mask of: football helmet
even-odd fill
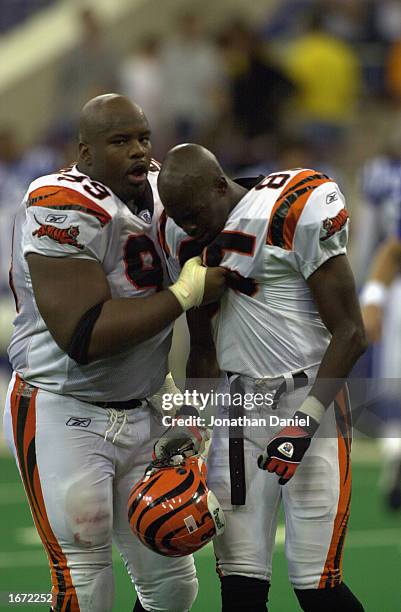
[[[131,489],[127,506],[130,528],[146,547],[164,556],[181,557],[195,552],[224,531],[225,521],[223,512],[216,497],[206,484],[206,467],[203,460],[198,455],[187,458],[180,458],[178,465],[164,465],[154,462],[148,467],[143,478]]]

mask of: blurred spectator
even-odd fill
[[[270,173],[282,171],[286,169],[303,168],[309,168],[318,170],[333,178],[341,186],[343,179],[339,170],[335,167],[315,158],[312,150],[308,143],[300,138],[288,136],[282,136],[277,141],[273,151],[266,151],[266,157],[259,163],[244,167],[236,172],[236,176],[245,177],[263,175],[269,175]]]
[[[305,30],[305,16],[316,0],[283,0],[278,2],[272,12],[269,13],[265,23],[260,30],[261,34],[268,40],[277,39],[280,41],[287,41],[300,34]]]
[[[321,10],[323,27],[334,36],[351,43],[356,43],[364,41],[369,38],[370,17],[369,4],[369,0],[327,0],[323,3],[318,3],[318,10]]]
[[[60,111],[57,115],[63,117],[66,126],[75,125],[77,121],[77,109],[80,109],[87,100],[97,95],[115,90],[117,83],[117,76],[118,65],[117,58],[112,48],[107,42],[104,31],[94,11],[89,8],[82,8],[78,14],[78,24],[80,31],[80,40],[77,46],[72,49],[65,59],[60,68],[57,83],[57,107]]]
[[[256,33],[241,22],[234,21],[223,32],[220,38],[221,47],[224,53],[231,86],[233,117],[235,122],[246,138],[251,139],[262,134],[268,133],[272,135],[282,132],[283,116],[289,96],[293,93],[294,87],[281,68],[275,64]]]
[[[400,391],[401,371],[401,272],[399,255],[401,242],[401,136],[399,129],[392,137],[387,149],[365,162],[361,172],[361,185],[362,199],[355,225],[357,230],[354,242],[356,265],[359,281],[366,281],[366,275],[373,260],[368,281],[362,292],[361,299],[365,324],[373,342],[381,341],[372,347],[369,374],[378,379],[374,385],[381,391],[376,409],[382,423],[380,435],[382,439],[382,482],[385,502],[389,509],[397,510],[401,508],[401,401]],[[392,262],[391,252],[396,246],[397,260]]]
[[[386,81],[386,91],[397,105],[401,105],[401,34],[400,39],[392,44],[389,50],[387,58],[385,71]]]
[[[26,186],[20,180],[19,172],[20,152],[16,140],[14,132],[10,129],[4,129],[0,131],[0,305],[1,303],[1,297],[8,294],[8,273],[10,265],[11,240],[12,232],[13,218],[17,207],[22,198]]]
[[[24,21],[31,17],[38,11],[55,3],[56,0],[1,0],[0,5],[1,16],[0,23],[0,32],[3,33],[12,28],[19,25]]]
[[[226,90],[225,73],[216,48],[203,31],[198,15],[191,13],[186,13],[179,16],[175,32],[165,40],[162,51],[164,82],[164,91],[163,102],[166,114],[173,127],[172,141],[182,141],[201,140],[218,120],[225,103]]]
[[[15,131],[9,128],[4,128],[0,133],[0,293],[8,292],[8,272],[10,264],[11,241],[13,220],[17,208],[22,200],[26,187],[34,178],[52,171],[61,165],[62,158],[59,152],[49,145],[39,143],[23,152],[17,141]]]
[[[61,158],[60,151],[51,144],[38,144],[33,146],[25,151],[19,146],[15,131],[9,127],[0,129],[0,401],[5,398],[6,382],[10,375],[10,371],[6,351],[11,333],[13,319],[15,315],[15,304],[9,286],[9,272],[11,264],[11,250],[14,216],[22,200],[27,185],[35,178],[54,170],[61,165]]]
[[[309,31],[297,39],[288,49],[287,62],[289,74],[299,88],[296,110],[297,114],[296,121],[302,133],[311,143],[330,156],[335,157],[338,152],[338,146],[344,144],[356,109],[361,89],[361,71],[358,56],[349,44],[337,38],[323,29],[322,24],[323,7],[312,12]]]
[[[134,47],[132,51],[122,63],[119,71],[120,79],[120,91],[143,108],[152,128],[152,144],[156,157],[160,149],[166,149],[166,143],[164,147],[166,127],[165,105],[164,94],[165,96],[163,70],[161,61],[161,45],[159,37],[151,36],[142,41],[140,45]]]
[[[382,241],[395,234],[397,228],[401,220],[401,136],[399,132],[393,135],[387,148],[380,153],[365,161],[360,171],[360,198],[358,213],[355,217],[355,227],[353,239],[353,252],[354,268],[358,283],[363,283],[372,257],[375,250]]]
[[[313,12],[319,12],[325,29],[334,35],[350,42],[356,42],[365,40],[369,37],[370,17],[370,6],[371,0],[323,0],[283,0],[276,4],[276,8],[268,17],[261,31],[268,40],[275,39],[288,42],[296,36],[300,36],[308,27],[309,15]]]
[[[374,11],[375,25],[378,36],[381,41],[388,44],[401,39],[401,4],[399,0],[375,0],[374,5]]]

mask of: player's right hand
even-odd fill
[[[176,282],[167,288],[173,293],[183,309],[185,311],[195,306],[200,306],[202,302],[204,295],[206,279],[206,273],[207,269],[203,266],[200,257],[194,257],[186,261]]]
[[[207,445],[210,440],[210,432],[205,425],[198,424],[197,420],[201,417],[196,407],[183,405],[180,410],[172,419],[172,425],[168,427],[154,446],[152,459],[160,463],[166,463],[174,465],[177,461],[181,462],[184,458],[204,453]],[[186,420],[190,421],[188,425],[181,424]]]
[[[219,300],[223,293],[226,287],[225,282],[225,276],[228,272],[223,268],[207,268],[203,265],[200,257],[193,257],[184,264],[179,277],[176,282],[168,288],[176,297],[184,311],[188,309]]]
[[[383,318],[383,309],[380,305],[374,304],[368,304],[362,307],[362,314],[368,340],[372,343],[377,343],[380,339],[382,334]]]
[[[207,268],[206,275],[204,295],[202,305],[205,305],[214,302],[218,301],[222,296],[227,288],[226,280],[228,271],[222,267],[211,267]]]

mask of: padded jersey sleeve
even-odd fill
[[[326,261],[334,256],[345,254],[348,237],[349,218],[345,205],[345,199],[337,184],[333,182],[327,182],[314,190],[300,213],[295,230],[292,247],[295,255],[296,266],[301,275],[306,279]]]
[[[27,202],[26,220],[23,236],[23,254],[34,253],[51,257],[69,257],[94,260],[99,262],[103,261],[107,249],[111,216],[96,203],[73,189],[61,189],[57,190],[53,187],[43,187],[28,195]]]

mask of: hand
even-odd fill
[[[175,295],[184,312],[193,307],[200,306],[204,296],[207,270],[202,264],[200,257],[193,257],[184,264],[179,277],[175,283],[167,288]]]
[[[182,392],[176,385],[170,371],[166,376],[166,377],[160,389],[154,394],[148,398],[148,401],[151,405],[160,415],[164,415],[168,414],[174,416],[182,407]],[[166,412],[165,400],[167,397],[171,398],[171,402],[168,407],[169,411]]]
[[[259,468],[270,472],[274,472],[280,476],[279,485],[285,485],[292,478],[304,455],[310,446],[311,440],[318,426],[318,422],[309,416],[309,426],[302,427],[298,426],[288,426],[283,429],[270,440],[267,445],[266,452],[258,457],[258,464]],[[308,419],[307,415],[298,410],[293,417],[300,419]]]
[[[198,411],[193,406],[183,406],[179,413],[173,418],[173,425],[168,428],[154,446],[153,455],[153,459],[160,463],[171,464],[181,461],[185,458],[202,453],[209,439],[209,433],[206,427],[199,426],[196,422],[196,418],[199,417]],[[191,425],[182,425],[178,423],[183,419],[192,419]]]
[[[212,267],[207,269],[206,274],[205,287],[202,305],[205,305],[220,300],[225,291],[227,287],[226,283],[226,279],[228,271],[222,267]]]
[[[362,314],[367,336],[370,342],[375,343],[379,341],[381,337],[382,333],[383,319],[383,309],[380,305],[374,304],[369,304],[362,307]]]

